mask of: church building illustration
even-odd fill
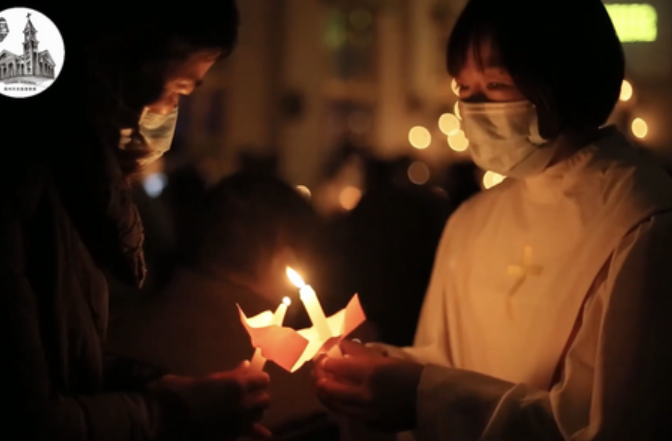
[[[48,50],[38,51],[38,41],[36,37],[37,31],[31,21],[29,12],[27,15],[27,22],[24,30],[23,55],[18,55],[6,50],[0,51],[0,82],[6,82],[9,80],[30,80],[31,78],[50,79],[55,79],[55,69],[56,65]]]

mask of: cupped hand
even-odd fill
[[[423,370],[423,366],[415,362],[382,356],[379,351],[362,346],[355,348],[355,343],[342,345],[344,358],[336,358],[324,356],[317,360],[314,373],[318,398],[328,408],[338,414],[363,421],[378,430],[394,432],[414,429],[416,425],[416,402],[417,390]]]
[[[244,362],[234,370],[212,374],[202,378],[196,378],[177,376],[167,376],[152,385],[151,388],[168,390],[180,396],[188,405],[194,429],[198,432],[223,439],[232,439],[242,436],[249,436],[265,438],[271,437],[269,431],[258,424],[270,403],[268,391],[270,379],[267,373],[249,370],[249,362]]]

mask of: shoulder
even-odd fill
[[[630,145],[622,135],[606,139],[601,147],[604,153],[603,159],[597,158],[592,168],[595,175],[599,176],[599,191],[594,193],[597,197],[596,204],[603,207],[611,219],[622,219],[627,222],[627,230],[657,213],[665,212],[672,208],[672,179],[657,162],[654,158]]]

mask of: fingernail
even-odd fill
[[[362,344],[362,341],[361,340],[357,338],[353,338],[351,341],[358,344]]]

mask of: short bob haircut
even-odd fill
[[[489,41],[499,63],[506,68],[525,97],[535,105],[539,115],[541,136],[550,140],[566,129],[584,130],[598,128],[606,123],[618,100],[625,72],[624,53],[616,32],[604,5],[598,0],[470,0],[455,25],[447,47],[447,69],[452,76],[457,76],[465,65],[470,51],[475,51],[475,59],[483,66],[484,61],[479,56],[481,45]]]

